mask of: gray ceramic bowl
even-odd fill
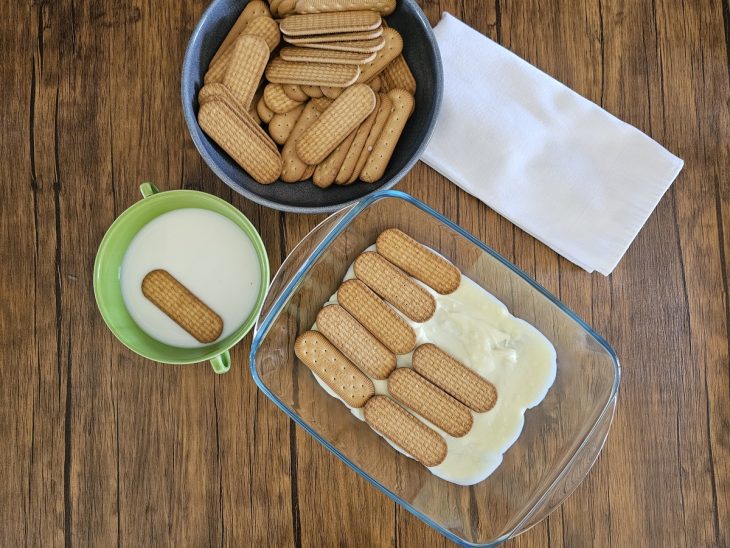
[[[182,68],[181,89],[184,117],[194,143],[204,160],[220,179],[237,192],[258,203],[279,210],[302,213],[318,213],[335,211],[377,190],[391,188],[412,168],[421,155],[432,133],[441,104],[443,81],[441,60],[430,24],[414,0],[398,0],[397,10],[387,18],[388,24],[399,31],[404,39],[404,55],[417,81],[416,108],[405,129],[383,178],[372,184],[358,182],[348,186],[334,186],[323,190],[308,182],[290,184],[278,181],[270,185],[262,185],[256,182],[201,130],[197,121],[198,102],[197,96],[210,60],[247,2],[239,0],[213,0],[197,24],[188,44]]]

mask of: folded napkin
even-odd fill
[[[432,138],[422,160],[465,190],[569,260],[590,272],[596,270],[605,275],[610,274],[683,166],[683,161],[635,128],[621,121],[512,53],[446,13],[435,29],[444,69],[444,98],[441,113]]]

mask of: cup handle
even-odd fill
[[[139,188],[143,198],[147,198],[155,194],[159,193],[159,189],[151,182],[143,182]]]
[[[209,360],[211,365],[211,366],[215,373],[222,374],[228,372],[230,368],[230,354],[229,350],[225,350],[225,351]]]

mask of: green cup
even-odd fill
[[[209,360],[215,373],[226,373],[230,367],[230,356],[229,349],[239,342],[253,326],[263,304],[268,287],[270,271],[267,254],[260,236],[249,220],[238,210],[227,202],[207,193],[185,190],[161,192],[151,183],[144,183],[139,187],[144,199],[127,209],[114,222],[104,236],[97,252],[94,268],[94,291],[97,305],[109,329],[123,344],[138,354],[153,361],[172,364],[188,364]],[[213,211],[231,220],[247,235],[255,248],[259,263],[261,283],[256,305],[244,323],[234,332],[221,341],[198,348],[180,348],[165,344],[151,337],[138,326],[127,310],[122,294],[120,280],[121,266],[128,247],[136,235],[148,222],[165,213],[182,208],[198,208]]]

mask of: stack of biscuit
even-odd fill
[[[259,183],[268,184],[278,179],[290,183],[311,179],[320,188],[350,184],[358,180],[371,183],[382,178],[405,126],[415,107],[416,82],[402,54],[403,39],[395,29],[389,28],[382,17],[395,10],[395,0],[271,0],[268,5],[260,0],[254,0],[248,3],[211,61],[198,97],[200,106],[198,117],[201,128]]]
[[[405,318],[418,323],[428,321],[436,311],[435,298],[417,280],[440,294],[452,294],[460,285],[461,273],[455,266],[397,229],[383,231],[376,241],[376,251],[365,251],[355,261],[353,267],[355,278],[344,281],[337,291],[337,304],[326,304],[318,313],[314,328],[298,337],[295,344],[296,356],[351,408],[363,408],[366,422],[376,431],[427,467],[438,466],[446,458],[448,450],[444,437],[417,417],[421,417],[453,437],[462,437],[472,429],[474,412],[483,413],[493,408],[497,398],[496,387],[432,343],[417,345],[416,334]],[[387,380],[388,395],[376,395],[374,380]],[[411,367],[397,367],[397,356],[412,353]]]

